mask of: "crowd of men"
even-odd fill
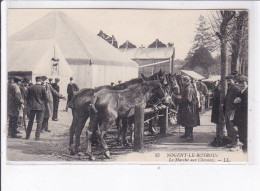
[[[50,132],[48,123],[50,118],[54,121],[58,121],[58,110],[60,98],[61,99],[67,100],[63,95],[59,93],[60,91],[59,83],[60,79],[55,77],[55,83],[52,83],[52,78],[48,78],[45,76],[37,76],[35,79],[36,83],[33,84],[26,78],[23,79],[19,77],[9,77],[8,82],[8,117],[9,119],[8,136],[12,138],[21,138],[20,133],[18,130],[18,125],[21,124],[25,127],[26,133],[26,139],[29,139],[32,129],[35,117],[36,115],[36,122],[37,126],[36,128],[35,139],[38,140],[40,139],[40,133],[45,131],[46,132]],[[79,90],[78,86],[73,82],[73,78],[71,76],[67,89],[68,96],[68,100],[67,105],[71,99],[74,93]],[[30,118],[26,129],[26,117]],[[68,107],[66,106],[66,112]]]
[[[231,148],[235,148],[239,147],[238,139],[243,145],[242,147],[243,151],[247,151],[247,120],[248,115],[247,111],[248,107],[248,95],[247,76],[241,75],[237,72],[233,72],[225,78],[227,81],[228,87],[224,102],[223,107],[225,122],[227,133],[228,139],[229,137],[231,143],[226,146]],[[219,125],[220,100],[220,84],[216,84],[216,88],[214,89],[211,121],[216,124]]]

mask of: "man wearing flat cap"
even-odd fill
[[[52,120],[54,121],[58,121],[58,110],[60,98],[54,94],[53,95],[53,113]],[[55,81],[52,85],[53,89],[57,91],[58,92],[60,92],[60,88],[58,84],[60,80],[59,78],[55,78]]]
[[[70,82],[67,87],[67,92],[68,96],[67,103],[66,107],[64,111],[68,111],[68,106],[70,101],[71,101],[74,94],[75,93],[79,90],[79,87],[74,83],[73,82],[73,77],[70,77]]]
[[[235,100],[234,101],[235,107],[236,107],[235,111],[234,120],[234,125],[238,127],[238,133],[240,142],[244,143],[243,144],[242,148],[246,153],[247,149],[247,136],[248,110],[248,93],[247,76],[243,75],[242,75],[237,78],[238,85],[239,83],[239,91]]]
[[[21,138],[21,136],[17,135],[18,121],[19,115],[19,111],[24,101],[22,98],[21,92],[19,86],[14,82],[14,78],[12,77],[9,78],[8,87],[8,112],[9,122],[8,135],[12,138]]]
[[[237,145],[238,134],[236,128],[235,130],[234,125],[232,119],[231,119],[236,106],[235,107],[234,101],[238,92],[239,92],[239,88],[237,84],[236,83],[235,77],[239,75],[235,72],[230,74],[226,77],[225,78],[227,81],[228,86],[227,93],[225,97],[224,104],[224,111],[226,127],[227,133],[229,138],[230,137],[232,139],[232,143],[229,145],[232,147],[236,147]]]
[[[47,79],[49,80],[49,84],[52,85],[52,83],[53,79],[51,78]]]
[[[26,135],[26,139],[29,139],[32,129],[34,121],[35,116],[36,116],[36,120],[37,126],[35,136],[35,140],[39,140],[40,138],[40,132],[42,128],[42,125],[45,108],[45,103],[49,101],[47,97],[47,95],[45,89],[42,85],[42,77],[38,76],[36,78],[36,84],[29,87],[28,92],[28,103],[30,110],[29,116],[29,120]]]

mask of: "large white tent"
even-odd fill
[[[118,50],[96,35],[88,31],[63,13],[58,11],[52,11],[47,15],[20,31],[8,38],[8,71],[32,71],[33,75],[42,75],[53,76],[51,57],[59,58],[59,76],[67,76],[66,84],[68,82],[69,76],[73,75],[75,81],[79,86],[81,88],[87,87],[92,88],[102,85],[109,84],[112,82],[124,81],[129,80],[138,76],[138,64],[125,56]]]

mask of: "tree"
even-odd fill
[[[241,70],[242,68],[238,65],[240,65],[238,62],[239,57],[245,57],[248,56],[242,53],[240,53],[242,44],[244,49],[246,45],[247,38],[248,40],[247,29],[248,24],[247,22],[248,18],[248,14],[247,11],[240,11],[234,19],[233,33],[231,47],[232,51],[231,58],[231,72],[238,71],[242,72]],[[243,50],[246,51],[247,53],[247,50]]]
[[[195,71],[206,77],[210,76],[209,75],[209,69],[212,65],[216,63],[216,62],[211,55],[207,48],[206,48],[202,46],[195,50],[195,51],[193,55],[185,61],[188,61],[186,65],[185,64],[184,69],[190,69]]]
[[[221,21],[218,32],[216,32],[216,36],[219,38],[221,47],[221,79],[220,83],[221,87],[220,92],[220,99],[219,118],[219,125],[217,125],[217,129],[216,134],[218,139],[221,139],[223,135],[224,123],[224,118],[223,105],[226,93],[227,85],[225,81],[225,77],[227,76],[228,67],[227,58],[227,51],[228,33],[228,29],[229,23],[231,20],[235,15],[235,11],[220,11],[221,17]]]
[[[200,15],[199,19],[199,23],[197,26],[195,38],[194,38],[192,50],[193,52],[201,47],[205,47],[210,52],[211,52],[215,51],[217,47],[216,46],[213,38],[214,34],[212,34],[210,30],[210,26],[207,23],[204,16]]]

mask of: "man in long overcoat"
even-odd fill
[[[242,146],[243,151],[247,151],[247,135],[248,111],[248,96],[247,77],[243,75],[239,77],[238,81],[240,90],[238,94],[237,93],[237,97],[234,101],[234,102],[236,106],[234,118],[234,125],[238,127],[238,133],[240,142],[244,143],[243,144],[243,148]]]
[[[21,108],[24,101],[22,98],[21,92],[19,86],[15,83],[14,82],[14,78],[10,78],[8,84],[8,108],[9,124],[8,135],[13,138],[21,138],[21,136],[18,136],[17,133],[18,123],[19,111]]]
[[[65,99],[63,95],[60,94],[60,93],[53,89],[53,87],[47,82],[47,78],[46,76],[42,76],[43,84],[44,87],[46,92],[47,98],[49,101],[45,103],[45,109],[43,121],[42,126],[42,130],[44,130],[48,132],[50,132],[50,130],[48,128],[48,122],[50,117],[52,117],[53,111],[53,95],[57,96],[57,97]]]
[[[36,116],[36,120],[37,126],[35,135],[35,139],[38,140],[40,139],[40,133],[42,126],[43,118],[45,107],[45,102],[49,102],[48,101],[47,95],[45,89],[42,85],[42,78],[38,76],[36,78],[36,84],[29,87],[28,92],[28,104],[30,109],[28,126],[27,128],[26,135],[26,139],[29,139],[32,129],[34,121],[35,116]]]
[[[180,137],[184,139],[187,141],[193,141],[193,127],[200,125],[199,113],[198,102],[195,89],[193,87],[190,78],[187,76],[182,77],[183,85],[181,93],[181,98],[179,107],[178,118],[178,122],[180,125],[185,127],[185,134]]]
[[[213,91],[212,103],[212,107],[211,122],[217,124],[218,126],[219,122],[219,115],[220,99],[220,84],[218,84],[216,88]]]

